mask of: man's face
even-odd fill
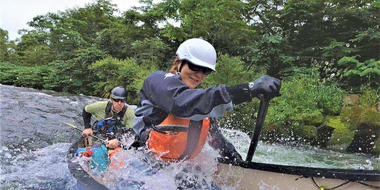
[[[115,99],[111,98],[111,101],[113,105],[113,110],[117,112],[121,111],[122,110],[124,106],[126,101],[125,99],[123,100]]]

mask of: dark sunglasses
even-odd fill
[[[113,101],[118,102],[126,102],[126,100],[124,99],[114,99],[112,98]]]
[[[199,71],[201,70],[203,74],[208,75],[213,71],[213,70],[209,68],[203,67],[193,64],[189,62],[187,62],[188,66],[189,69],[193,71]]]

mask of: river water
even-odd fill
[[[1,126],[0,137],[0,189],[79,189],[76,179],[72,176],[68,168],[66,157],[70,144],[79,138],[80,134],[62,123],[67,122],[82,127],[81,111],[85,105],[103,99],[96,97],[59,93],[52,91],[38,90],[4,85],[0,85],[0,122]],[[196,187],[201,190],[210,188],[217,164],[215,158],[219,154],[207,145],[196,159],[163,167],[160,163],[160,169],[155,169],[159,160],[149,159],[140,151],[131,151],[118,154],[114,159],[124,160],[125,165],[117,170],[110,172],[114,178],[105,184],[111,189],[176,189],[176,179],[181,171],[186,170],[185,175],[201,176],[200,180],[206,182]],[[259,142],[253,161],[267,163],[328,168],[342,168],[349,169],[380,170],[380,159],[360,154],[348,154],[319,149],[314,147],[295,147],[276,144],[267,144]],[[248,135],[239,131],[223,130],[224,135],[233,143],[245,159],[250,139]],[[237,187],[222,187],[222,189],[234,189]],[[140,161],[146,159],[144,163]]]

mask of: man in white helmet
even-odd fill
[[[209,144],[214,148],[220,150],[220,154],[224,157],[237,161],[242,161],[240,154],[236,151],[235,147],[224,138],[216,124],[215,119],[223,115],[225,111],[232,111],[234,105],[249,101],[253,98],[263,95],[268,99],[278,96],[282,81],[266,75],[253,82],[241,84],[229,87],[222,85],[211,87],[207,89],[198,89],[197,87],[211,72],[215,71],[216,59],[216,52],[213,46],[205,40],[194,38],[186,41],[181,44],[178,49],[170,72],[156,71],[149,75],[145,80],[142,88],[140,92],[140,101],[136,110],[133,128],[138,137],[138,142],[134,143],[134,146],[143,146],[147,145],[159,158],[170,161],[174,161],[194,158],[200,153],[208,137]]]

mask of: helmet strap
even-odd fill
[[[178,71],[178,73],[180,73],[184,64],[184,62],[185,61],[181,60],[181,65]]]

